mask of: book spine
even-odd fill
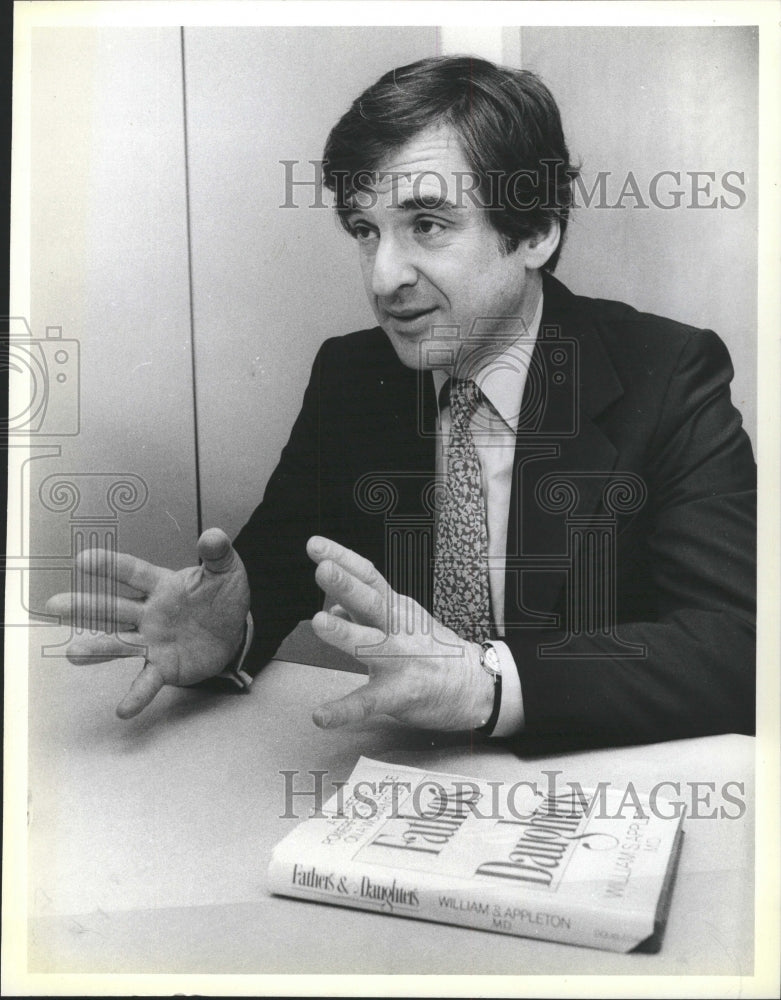
[[[597,909],[545,897],[544,893],[524,893],[515,889],[500,890],[493,888],[482,893],[478,887],[446,885],[427,873],[380,872],[376,869],[347,862],[333,868],[297,861],[274,854],[269,869],[269,888],[272,893],[392,915],[458,925],[518,936],[554,941],[619,952],[630,951],[651,934],[654,928],[636,912],[602,908]]]

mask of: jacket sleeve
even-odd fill
[[[263,499],[235,539],[234,545],[245,566],[249,580],[254,631],[254,641],[243,669],[253,675],[273,656],[282,640],[300,620],[312,617],[321,606],[322,598],[314,579],[314,567],[305,552],[306,541],[312,535],[322,531],[324,485],[320,413],[322,381],[328,346],[328,341],[320,349],[315,359],[301,409],[278,463],[267,484]]]
[[[645,476],[651,507],[651,531],[648,543],[650,571],[658,602],[654,620],[624,622],[616,628],[622,639],[645,646],[645,655],[637,659],[609,657],[613,647],[600,635],[580,635],[567,657],[540,658],[539,647],[564,636],[551,630],[520,630],[506,639],[520,671],[526,731],[517,741],[519,746],[640,743],[726,732],[755,732],[755,616],[756,472],[751,447],[729,393],[732,368],[726,348],[712,331],[697,331],[688,338],[668,385],[660,417],[648,444]]]

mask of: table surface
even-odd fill
[[[194,690],[165,689],[144,714],[123,723],[113,709],[140,665],[137,659],[78,669],[57,656],[40,657],[40,632],[29,672],[29,716],[28,971],[33,972],[196,973],[687,974],[750,975],[753,970],[753,803],[754,739],[736,735],[547,756],[519,757],[504,748],[472,742],[468,734],[433,734],[406,729],[386,719],[331,733],[318,730],[310,720],[314,707],[365,682],[359,675],[276,659],[259,675],[249,695],[221,696]],[[296,789],[312,789],[311,771],[323,771],[326,796],[332,781],[346,779],[360,755],[479,778],[546,782],[543,770],[561,770],[561,780],[593,786],[602,781],[647,792],[660,781],[681,782],[681,798],[692,809],[691,782],[711,782],[698,812],[739,812],[721,791],[727,782],[743,782],[743,791],[729,785],[728,793],[746,803],[740,818],[688,818],[665,939],[659,955],[622,955],[270,896],[265,876],[272,848],[299,820],[286,817],[284,771],[297,771]],[[312,658],[306,641],[300,659]]]

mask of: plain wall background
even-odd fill
[[[470,42],[430,28],[187,28],[184,32],[184,87],[179,29],[37,29],[33,41],[31,320],[36,337],[53,324],[81,342],[82,430],[77,438],[61,439],[62,457],[39,459],[33,484],[54,471],[127,472],[142,476],[151,491],[144,510],[120,517],[120,546],[156,562],[178,567],[192,562],[196,535],[196,447],[193,397],[197,398],[199,474],[203,521],[235,533],[259,500],[298,410],[315,351],[324,338],[374,323],[361,286],[354,247],[326,209],[284,209],[284,159],[319,160],[327,131],[356,95],[388,68],[443,50],[469,51]],[[628,169],[643,183],[662,170],[745,171],[747,202],[740,210],[578,209],[557,274],[579,293],[614,298],[720,332],[730,348],[737,371],[733,395],[754,432],[756,372],[756,38],[751,28],[521,28],[501,31],[503,61],[539,72],[559,101],[571,150],[589,183],[600,169],[612,171],[616,196]],[[68,553],[68,516],[43,510],[33,497],[33,549],[39,553]],[[39,574],[33,586],[33,610],[45,593],[69,585],[64,572]]]
[[[192,561],[197,530],[194,499],[196,491],[193,425],[182,83],[178,31],[171,29],[38,28],[33,33],[30,188],[31,192],[31,327],[35,338],[44,338],[47,325],[62,327],[62,336],[80,341],[80,431],[77,436],[45,438],[61,448],[60,458],[38,457],[29,462],[31,493],[31,551],[34,556],[70,556],[70,512],[52,512],[38,501],[38,487],[48,475],[72,473],[133,474],[144,479],[150,492],[143,510],[118,516],[120,546],[154,561],[181,564]],[[71,587],[69,571],[34,571],[31,581],[31,609],[41,609],[46,594]],[[88,503],[78,512],[112,514],[108,505],[93,505]]]
[[[557,275],[578,293],[623,300],[640,309],[717,331],[729,346],[736,372],[731,392],[755,441],[757,330],[758,29],[752,27],[590,28],[523,28],[520,33],[522,67],[540,74],[557,98],[571,155],[581,166],[589,192],[600,170],[612,172],[607,184],[609,205],[618,202],[623,182],[631,170],[648,208],[637,207],[637,200],[627,196],[621,208],[580,207],[574,214]],[[730,205],[739,200],[725,189],[720,180],[729,170],[744,173],[746,201],[740,208],[695,208],[692,203],[709,204],[723,194]],[[659,201],[673,204],[669,191],[687,191],[679,209],[663,209],[652,204],[648,190],[651,179],[662,171],[679,172],[681,184],[667,177],[659,183]],[[693,197],[686,171],[707,171],[717,175],[710,192]]]

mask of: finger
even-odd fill
[[[159,567],[131,555],[103,549],[92,548],[83,550],[76,555],[76,567],[79,572],[93,576],[114,578],[138,591],[147,594],[153,590],[163,574],[163,570]]]
[[[353,551],[332,540],[319,536],[312,536],[307,543],[307,554],[318,564],[328,559],[334,561],[347,572],[354,576],[363,583],[375,589],[380,593],[384,595],[389,586],[387,582],[382,575],[371,562]]]
[[[327,612],[320,611],[312,619],[313,630],[318,637],[329,644],[359,659],[358,650],[365,646],[376,646],[386,640],[385,633],[379,630],[349,621],[344,620]]]
[[[356,691],[338,700],[324,704],[315,710],[312,717],[315,724],[320,728],[337,728],[347,724],[360,722],[379,714],[392,714],[394,700],[389,686],[383,685],[371,681]]]
[[[337,602],[332,603],[328,595],[325,595],[323,610],[337,617],[347,621],[352,620],[349,614],[343,606]]]
[[[197,547],[198,556],[206,570],[211,573],[224,574],[234,568],[239,559],[227,535],[219,528],[210,528],[203,532],[199,539]]]
[[[90,628],[115,631],[120,623],[125,627],[138,625],[142,616],[143,604],[138,601],[122,597],[105,598],[78,592],[56,594],[46,602],[46,614],[61,616],[62,620]]]
[[[316,581],[329,598],[347,610],[351,619],[387,632],[388,611],[387,598],[392,592],[388,589],[385,596],[344,570],[341,566],[329,559],[319,564],[315,573]]]
[[[137,633],[129,632],[122,632],[114,634],[81,635],[72,640],[66,651],[67,660],[76,665],[86,665],[104,662],[115,658],[126,657],[144,656],[146,652],[146,645],[137,643],[138,637]]]
[[[158,668],[148,662],[134,680],[128,692],[117,708],[116,713],[121,719],[129,719],[140,713],[144,708],[148,706],[164,685],[164,680]]]

